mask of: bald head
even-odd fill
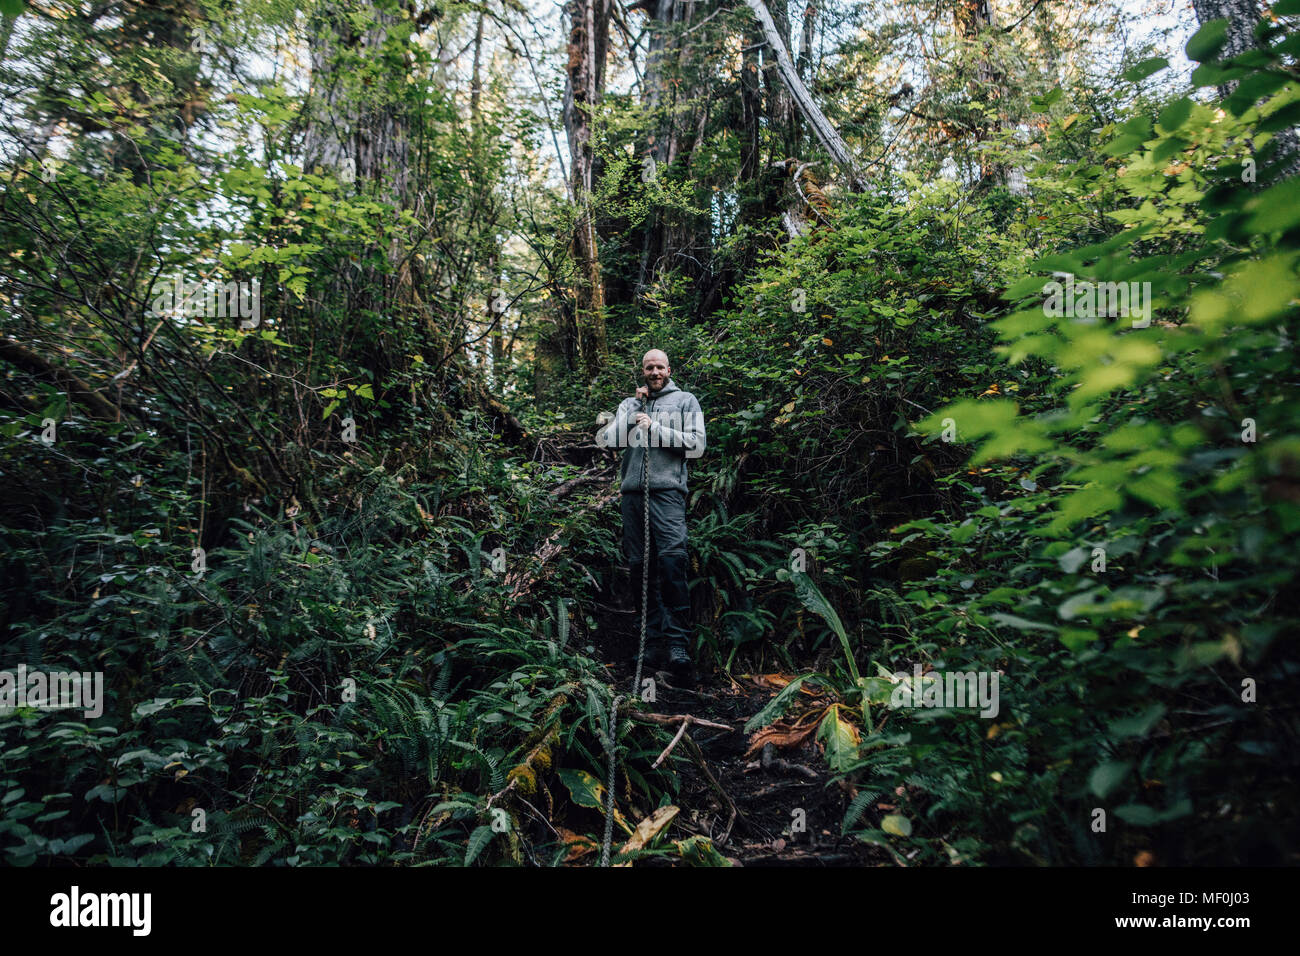
[[[642,374],[646,384],[652,394],[661,390],[668,381],[671,375],[671,370],[666,353],[658,349],[653,349],[645,353],[642,362]]]

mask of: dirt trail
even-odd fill
[[[839,834],[844,814],[854,794],[834,782],[812,730],[797,744],[762,749],[747,756],[751,738],[742,731],[746,723],[779,692],[781,683],[771,675],[745,678],[743,666],[733,667],[734,679],[707,660],[697,659],[695,683],[676,687],[670,674],[642,672],[656,680],[656,699],[642,708],[665,716],[683,714],[733,728],[727,731],[701,726],[688,727],[688,737],[698,744],[698,753],[683,739],[664,763],[676,772],[680,789],[672,800],[681,810],[670,826],[674,840],[697,834],[709,837],[722,855],[743,866],[893,865],[886,851]],[[595,644],[619,693],[628,693],[634,676],[639,620],[632,607],[630,584],[597,596]],[[582,475],[566,483],[565,492],[580,485],[612,488],[617,469],[614,453],[600,451],[583,432],[554,437],[541,451],[540,460],[577,466]],[[651,755],[633,754],[634,770],[646,775],[660,750]],[[873,805],[863,814],[862,823],[876,820],[885,813]],[[665,747],[680,725],[669,725],[660,736]],[[644,858],[635,865],[667,865],[667,858]],[[816,718],[814,702],[806,700],[805,717]],[[620,803],[625,798],[626,778],[619,772]]]
[[[742,866],[851,866],[891,864],[886,852],[839,833],[852,794],[835,782],[812,732],[798,745],[761,749],[746,756],[751,738],[742,731],[745,725],[780,689],[770,678],[731,677],[706,663],[697,663],[697,681],[692,685],[674,686],[671,674],[646,670],[642,676],[655,679],[655,702],[643,705],[657,714],[683,714],[732,727],[731,732],[692,724],[686,732],[698,744],[702,765],[684,739],[668,757],[681,787],[673,802],[682,809],[673,824],[678,839],[694,833],[709,837],[722,854]],[[606,609],[598,619],[600,639],[598,645],[620,690],[631,689],[639,621],[634,613]],[[638,761],[637,771],[647,772],[654,756]],[[667,725],[665,741],[670,740],[679,724]],[[876,814],[873,807],[863,816],[868,820]]]

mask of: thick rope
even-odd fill
[[[639,693],[647,630],[649,561],[650,544],[648,459],[649,455],[649,436],[647,428],[643,453],[642,486],[643,503],[642,576],[642,590],[640,632],[640,640],[632,692],[633,698]],[[601,867],[609,867],[614,815],[615,776],[617,759],[615,738],[619,703],[624,699],[620,694],[612,702],[606,745],[609,761],[605,814],[605,828],[601,861]]]

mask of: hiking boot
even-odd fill
[[[642,660],[644,670],[657,670],[668,665],[668,654],[662,643],[647,638]],[[629,663],[635,668],[637,661],[637,654],[634,650],[629,656]]]
[[[692,661],[685,645],[680,643],[673,643],[667,649],[665,668],[675,677],[685,680],[691,680],[694,676],[694,670]]]

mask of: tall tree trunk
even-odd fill
[[[770,132],[779,147],[780,158],[798,157],[800,143],[799,110],[782,74],[779,63],[770,61],[763,70],[769,93],[768,123]],[[783,49],[789,51],[794,49],[787,9],[788,0],[764,0]]]
[[[1219,54],[1220,58],[1234,57],[1255,47],[1256,43],[1253,32],[1261,17],[1260,9],[1256,0],[1191,0],[1199,24],[1222,18],[1228,21],[1225,45]],[[1235,80],[1231,85],[1219,87],[1221,96],[1226,97],[1236,86]]]
[[[808,2],[805,7],[799,54],[797,64],[799,75],[806,85],[812,86],[812,45],[815,28],[817,9],[814,3]]]
[[[385,40],[387,27],[396,23],[396,16],[373,7],[374,22],[363,34],[356,31],[349,17],[357,5],[346,0],[330,0],[322,6],[314,22],[311,49],[310,115],[305,127],[303,153],[305,169],[321,166],[326,170],[378,185],[382,196],[398,207],[405,208],[409,197],[409,121],[403,104],[360,97],[350,86],[350,64],[366,57],[368,50],[376,48]],[[389,249],[391,262],[397,253]]]
[[[740,151],[740,179],[742,183],[750,183],[759,177],[761,158],[762,97],[759,68],[759,49],[762,39],[759,27],[755,23],[745,35],[745,47],[742,52],[739,82],[742,114],[742,123]]]
[[[1258,47],[1253,30],[1261,18],[1261,10],[1256,0],[1191,0],[1199,24],[1222,18],[1227,20],[1226,43],[1218,55],[1221,60],[1233,57]],[[1275,180],[1300,174],[1300,136],[1294,126],[1280,131],[1274,136],[1277,142],[1277,167],[1270,179]],[[1218,86],[1220,98],[1227,99],[1238,86],[1238,81],[1232,80]]]
[[[688,31],[695,14],[696,0],[644,0],[640,8],[645,8],[652,22],[643,86],[643,107],[654,118],[651,130],[647,133],[642,175],[653,170],[656,176],[666,167],[673,166],[685,154],[687,161],[701,141],[709,112],[707,82],[687,66],[695,61],[695,47]],[[677,211],[665,217],[658,208],[653,208],[643,230],[642,251],[637,286],[638,293],[652,280],[657,262],[694,262],[694,259],[679,260],[678,254],[696,244],[700,228],[700,219]]]
[[[470,104],[472,129],[477,137],[480,127],[480,108],[482,88],[481,77],[481,63],[485,15],[481,10],[477,18],[474,45],[471,84],[471,97]]]
[[[800,112],[811,127],[822,145],[846,174],[853,189],[860,192],[866,190],[866,181],[858,171],[846,144],[815,103],[798,75],[770,13],[762,0],[745,0],[761,27],[764,38],[775,54],[780,75]]]
[[[647,12],[654,25],[649,31],[645,71],[643,83],[643,105],[649,111],[656,111],[663,107],[667,83],[664,66],[667,55],[671,28],[675,20],[676,0],[648,0]],[[669,162],[669,143],[671,122],[664,122],[651,135],[649,144],[650,154],[658,166]]]
[[[487,289],[484,318],[489,328],[488,362],[491,372],[489,380],[494,387],[500,388],[504,367],[503,321],[504,317],[504,291],[499,287],[500,275],[500,246],[494,229],[486,236],[487,248],[486,261]],[[476,21],[471,78],[470,111],[470,129],[475,154],[479,156],[487,143],[487,135],[483,127],[481,106],[482,96],[482,63],[485,15],[481,10]],[[495,221],[495,198],[489,185],[482,190],[482,204],[488,211],[488,222]]]
[[[588,374],[594,376],[604,366],[606,347],[603,284],[591,197],[594,171],[593,115],[602,98],[611,0],[570,0],[566,7],[570,22],[564,119],[570,148],[572,190],[578,214],[572,239],[572,252],[575,264],[574,299],[580,355]]]
[[[975,140],[978,147],[1007,128],[1009,121],[1004,105],[1008,97],[1006,72],[997,61],[994,44],[995,10],[993,0],[957,0],[953,9],[954,27],[968,43],[978,47],[974,82],[969,85],[972,95],[982,103],[992,101],[996,106],[995,118],[990,121],[975,123]],[[1019,192],[1024,182],[1024,173],[980,149],[978,188],[996,185],[1011,186]]]
[[[646,63],[642,86],[642,104],[646,114],[652,117],[652,126],[647,135],[640,173],[643,179],[650,171],[656,176],[660,169],[671,161],[670,141],[673,134],[673,123],[671,115],[665,120],[658,114],[663,106],[668,84],[665,69],[670,27],[673,23],[677,0],[644,0],[641,6],[647,13],[652,25],[648,32]],[[650,210],[642,232],[642,246],[635,294],[639,297],[653,276],[654,265],[663,254],[663,226],[658,207]]]

